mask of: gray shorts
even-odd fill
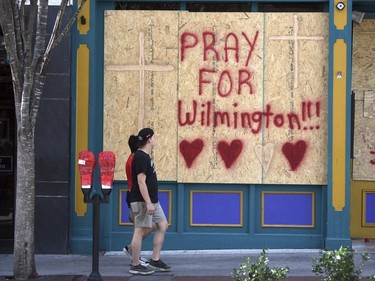
[[[166,217],[161,206],[159,202],[158,202],[154,204],[153,203],[155,210],[153,215],[148,214],[147,211],[147,206],[145,202],[133,202],[131,203],[131,207],[134,217],[134,226],[137,227],[141,227],[152,228],[154,222],[156,224],[166,220]]]
[[[129,222],[133,223],[134,225],[134,215],[132,210],[130,209],[132,208],[129,208],[129,212],[128,216]]]

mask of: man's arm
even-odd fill
[[[141,173],[137,175],[137,178],[140,192],[142,196],[145,201],[147,206],[147,210],[149,214],[153,214],[154,210],[155,210],[150,198],[147,187],[146,182],[146,175],[143,173]]]

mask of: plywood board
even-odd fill
[[[179,101],[181,106],[178,113],[179,119],[178,139],[180,151],[178,161],[178,181],[185,182],[245,183],[249,182],[260,183],[261,177],[261,166],[259,162],[254,156],[255,145],[261,141],[261,130],[256,134],[251,133],[251,127],[247,123],[243,126],[240,116],[242,112],[250,113],[260,109],[262,105],[262,95],[263,67],[262,50],[263,14],[257,13],[249,17],[243,13],[211,13],[185,13],[180,16],[180,26]],[[198,107],[195,122],[186,122],[188,113],[193,111],[194,104]],[[242,80],[249,83],[241,83]]]
[[[117,157],[117,162],[115,174],[115,179],[125,179],[124,166],[130,151],[127,144],[128,139],[131,134],[137,134],[142,127],[150,127],[154,129],[157,139],[157,149],[153,149],[153,155],[158,169],[158,179],[163,180],[176,180],[176,137],[177,133],[175,104],[177,99],[178,26],[177,13],[144,11],[105,11],[105,27],[104,62],[105,66],[104,77],[104,131],[103,135],[104,149],[114,151]],[[140,105],[140,95],[144,100],[144,106]]]
[[[353,180],[374,181],[375,179],[375,100],[374,96],[375,88],[375,68],[374,64],[375,50],[373,47],[375,43],[375,19],[364,19],[360,25],[355,24],[353,28],[353,56],[352,77],[353,91],[355,94],[355,109],[354,132],[353,161]]]
[[[269,125],[265,125],[263,143],[263,148],[268,158],[264,171],[263,178],[264,183],[284,184],[303,183],[325,184],[327,180],[327,161],[328,149],[327,145],[328,99],[328,18],[327,14],[279,13],[266,15],[265,38],[265,76],[264,103],[271,113]]]
[[[126,143],[129,135],[137,133],[139,123],[154,128],[159,140],[153,155],[157,166],[159,179],[182,182],[215,183],[324,184],[327,179],[327,109],[328,21],[327,14],[315,14],[209,13],[134,11],[107,11],[106,15],[105,42],[104,129],[104,149],[115,151],[120,166],[116,170],[116,179],[124,179],[123,166],[129,151]],[[140,92],[144,92],[145,106],[140,106],[139,100]],[[139,70],[139,64],[144,69],[153,64],[152,70]],[[125,70],[116,69],[115,65],[122,65]]]

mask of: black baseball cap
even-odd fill
[[[153,136],[154,135],[154,131],[150,128],[145,128],[141,130],[140,130],[138,134],[138,139],[139,141],[143,141],[147,140]]]

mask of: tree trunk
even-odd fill
[[[34,140],[34,130],[26,130],[23,128],[18,129],[17,146],[17,172],[16,193],[16,197],[14,245],[14,262],[13,267],[15,275],[14,278],[17,280],[26,280],[34,278],[37,276],[34,255],[34,228],[35,206],[35,163]]]
[[[34,250],[35,191],[35,165],[34,134],[39,107],[46,76],[46,70],[52,51],[61,40],[68,32],[76,19],[86,1],[82,0],[78,8],[62,30],[62,24],[63,16],[69,0],[61,0],[60,9],[56,17],[55,23],[47,48],[45,43],[47,26],[48,0],[28,0],[29,8],[25,9],[26,1],[0,0],[0,24],[4,37],[5,45],[12,73],[13,85],[17,123],[17,155],[16,188],[14,247],[14,256],[13,271],[15,280],[28,280],[38,276],[35,265]]]

